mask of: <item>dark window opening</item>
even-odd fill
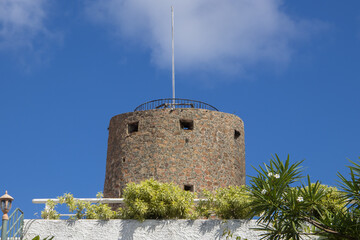
[[[239,131],[235,130],[234,135],[234,139],[238,139],[240,137],[241,133]]]
[[[138,132],[138,128],[139,122],[134,122],[136,123],[129,123],[128,126],[128,131],[129,135],[131,133]]]
[[[124,163],[125,163],[126,160],[124,156],[122,159],[123,164]]]
[[[180,125],[181,129],[186,130],[193,130],[193,120],[180,120]]]
[[[194,186],[192,185],[184,185],[184,190],[187,191],[194,192]]]

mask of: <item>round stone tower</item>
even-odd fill
[[[196,101],[180,99],[162,99],[149,102],[139,106],[134,112],[126,113],[115,116],[110,120],[104,193],[104,197],[120,197],[127,183],[132,182],[139,182],[146,179],[153,178],[161,182],[172,182],[189,191],[200,192],[205,189],[211,191],[219,187],[225,187],[231,185],[245,185],[245,159],[244,126],[243,121],[238,117],[232,114],[220,112],[215,108],[205,103]]]

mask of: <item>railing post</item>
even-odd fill
[[[46,201],[45,205],[45,209],[44,210],[46,213],[48,213],[49,209],[49,207]],[[47,215],[47,219],[51,219],[49,217],[49,214],[47,214]]]
[[[1,240],[7,240],[7,229],[8,219],[4,219],[3,217],[2,222],[2,231],[1,229],[2,233],[1,236]]]

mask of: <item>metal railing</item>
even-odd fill
[[[199,101],[186,99],[176,98],[168,98],[164,99],[160,99],[147,102],[142,104],[137,107],[136,107],[134,111],[142,111],[155,109],[174,108],[188,108],[205,109],[214,111],[218,111],[218,109],[213,106],[203,102]]]
[[[23,236],[24,215],[25,214],[18,208],[16,208],[14,212],[11,214],[7,223],[7,227],[5,224],[3,225],[6,226],[5,232],[6,230],[6,240],[21,240]],[[0,228],[1,230],[2,228],[2,227]]]

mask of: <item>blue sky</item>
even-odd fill
[[[31,204],[32,198],[52,198],[69,191],[78,197],[93,197],[103,189],[108,135],[107,127],[112,116],[131,111],[141,103],[155,99],[171,97],[171,39],[170,4],[175,5],[175,36],[176,96],[208,102],[224,112],[236,114],[245,121],[246,164],[248,176],[256,174],[251,167],[267,162],[275,152],[283,159],[289,154],[293,161],[304,160],[305,174],[310,174],[313,180],[319,179],[325,184],[336,185],[336,172],[347,173],[348,159],[357,160],[360,155],[360,93],[360,2],[353,0],[343,3],[335,0],[303,1],[259,0],[196,0],[173,1],[157,0],[97,0],[59,1],[33,0],[0,0],[0,151],[1,171],[0,192],[7,190],[15,198],[14,207],[21,207],[25,212],[26,218],[30,218],[43,207]]]

